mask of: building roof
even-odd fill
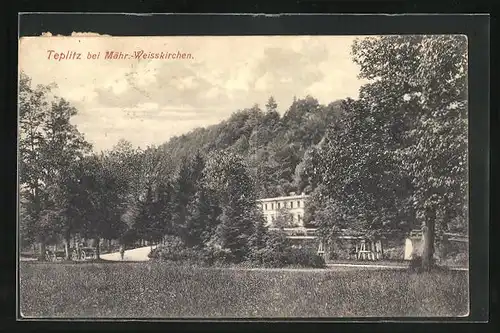
[[[258,199],[257,202],[267,202],[285,200],[304,199],[308,197],[309,197],[309,195],[303,194],[299,195],[285,196],[269,198]]]

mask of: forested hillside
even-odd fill
[[[308,192],[312,190],[309,183],[302,178],[299,172],[304,155],[322,140],[329,126],[333,126],[338,121],[341,111],[341,101],[336,101],[326,105],[319,104],[314,97],[309,96],[296,100],[282,112],[272,96],[263,110],[257,104],[251,108],[235,111],[230,118],[216,125],[203,128],[198,128],[184,135],[175,137],[160,147],[176,168],[183,158],[188,158],[197,152],[204,154],[215,151],[224,150],[229,150],[243,157],[256,184],[257,197],[264,197],[286,195],[290,192]]]

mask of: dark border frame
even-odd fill
[[[131,15],[102,13],[79,14],[47,13],[45,14],[23,14],[20,18],[19,36],[34,36],[46,31],[66,35],[74,31],[89,31],[124,36],[143,35],[294,35],[298,34],[325,35],[407,34],[464,34],[468,36],[469,44],[469,147],[470,222],[470,253],[470,317],[453,319],[447,318],[384,318],[370,319],[348,318],[334,319],[337,322],[371,322],[375,321],[428,322],[437,322],[444,320],[452,322],[488,321],[489,309],[489,267],[488,263],[489,215],[489,151],[490,145],[489,130],[490,126],[489,103],[489,74],[489,17],[485,15],[399,15],[395,16],[367,14],[359,15],[318,15],[314,14],[302,15],[290,14],[274,16],[254,15],[207,14],[199,15],[192,14],[176,15]],[[333,319],[312,319],[307,322],[329,322]],[[17,60],[17,48],[9,55]],[[43,327],[47,323],[36,321],[38,327]],[[60,322],[51,322],[51,325],[59,326]],[[122,325],[113,321],[115,327]]]

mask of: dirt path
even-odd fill
[[[149,261],[149,259],[148,254],[149,254],[151,250],[151,249],[152,248],[149,246],[138,248],[127,250],[125,251],[124,256],[124,261]],[[119,252],[113,252],[115,253],[104,254],[100,256],[102,260],[117,261],[121,261],[121,257]],[[156,246],[153,246],[153,250]]]

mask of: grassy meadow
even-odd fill
[[[122,317],[156,318],[271,317],[308,317],[421,316],[462,316],[468,313],[468,285],[467,272],[452,271],[417,274],[402,270],[381,270],[350,268],[287,270],[254,270],[219,268],[174,267],[163,263],[152,262],[136,263],[89,263],[81,264],[59,263],[36,263],[22,262],[20,268],[20,298],[21,312],[24,317],[54,317],[58,318],[85,317],[115,318]]]

